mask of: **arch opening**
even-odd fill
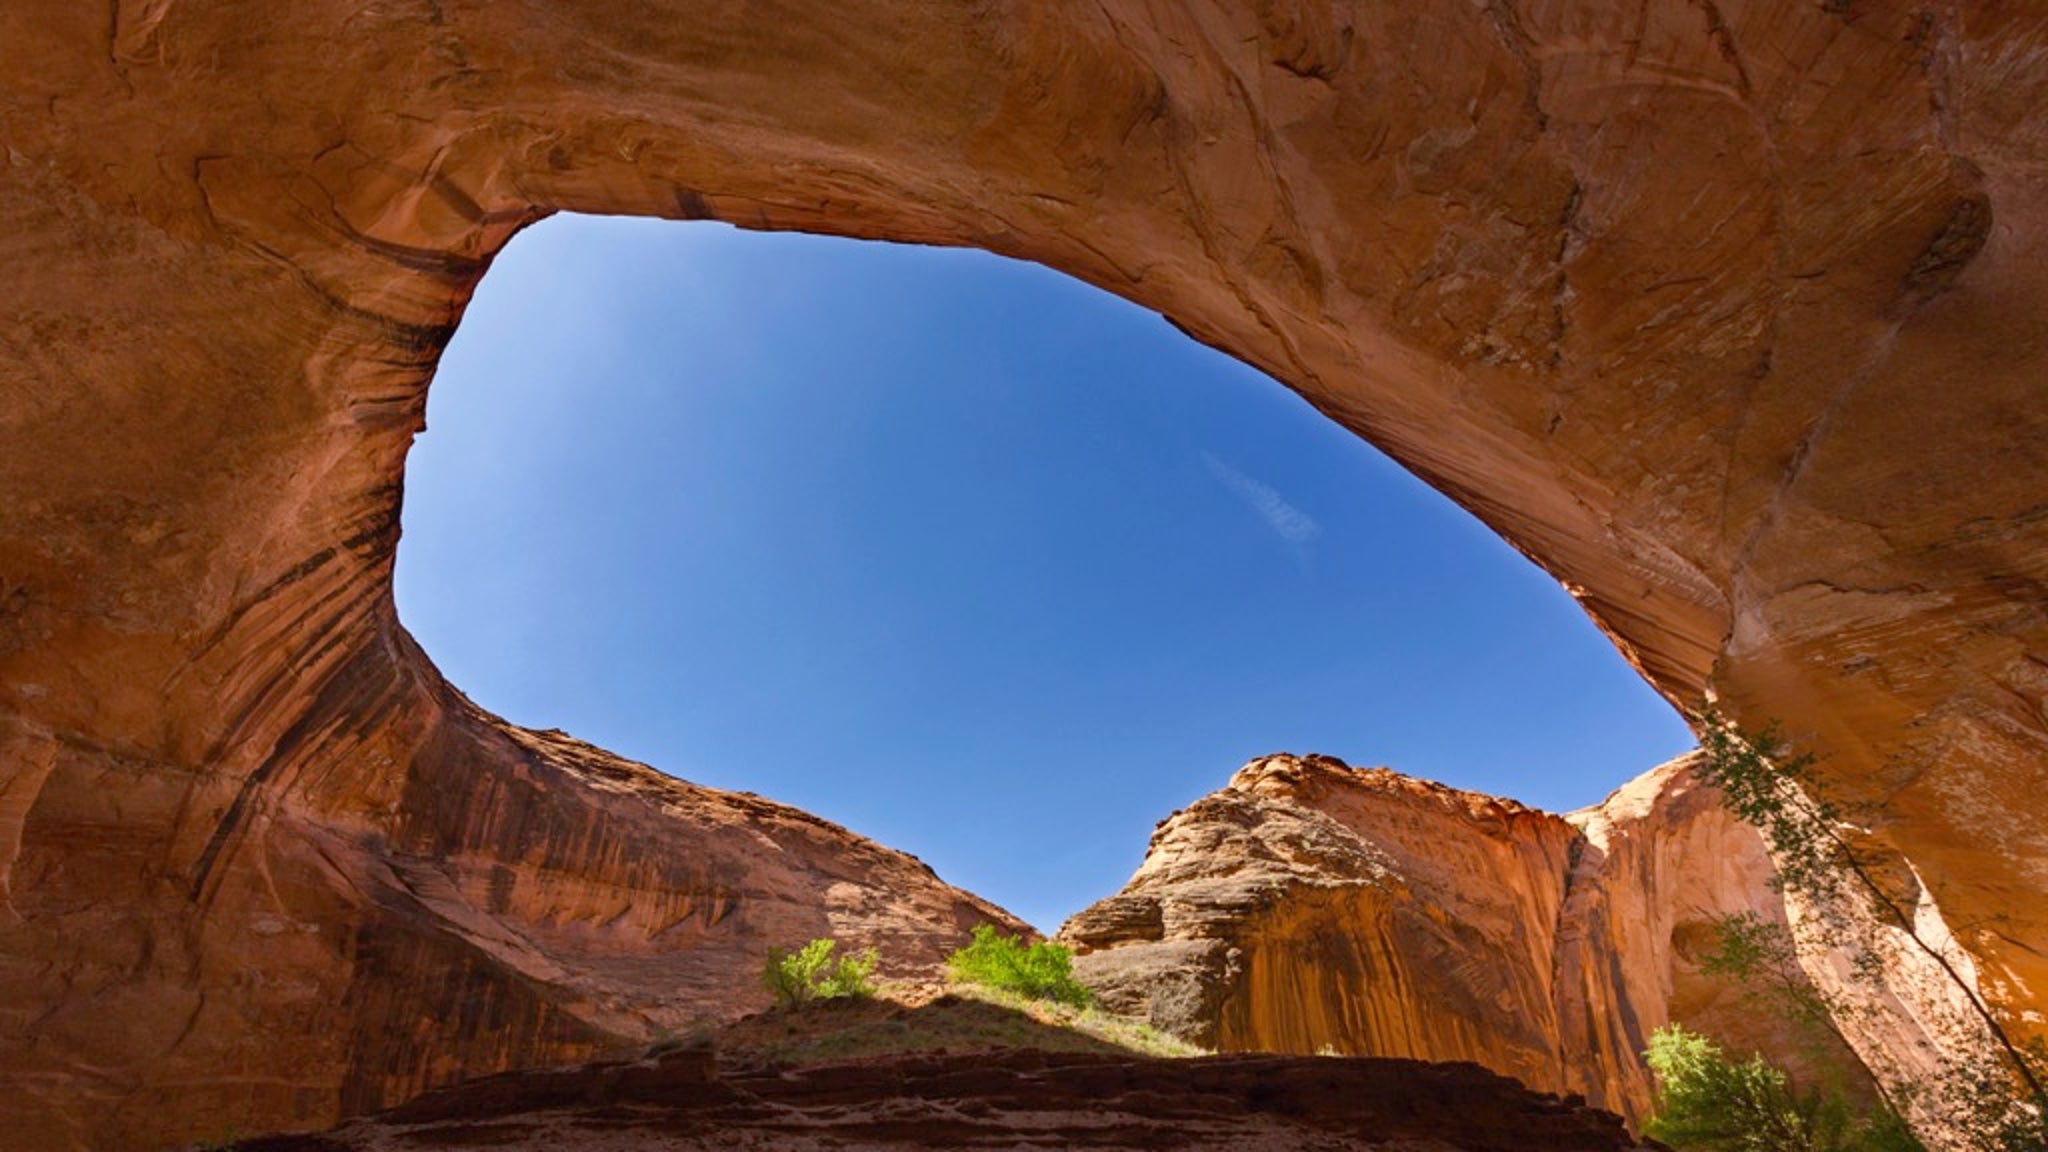
[[[499,257],[440,365],[425,433],[411,453],[397,591],[402,617],[456,684],[515,723],[559,728],[701,784],[763,792],[925,858],[946,877],[1049,929],[1129,876],[1152,821],[1217,786],[1240,762],[1276,750],[1325,752],[1567,811],[1691,745],[1690,733],[1555,582],[1468,514],[1257,371],[1186,338],[1150,312],[1049,270],[987,254],[649,220],[570,216],[530,228]]]

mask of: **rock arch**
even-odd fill
[[[1848,792],[1885,803],[1885,834],[1919,866],[2011,1014],[2038,1011],[2048,980],[2048,619],[2048,351],[2044,351],[2048,18],[2022,4],[1524,0],[1379,6],[1309,0],[1179,4],[478,3],[471,0],[33,3],[0,14],[7,287],[0,404],[0,1091],[53,1144],[316,1122],[463,1072],[581,1055],[649,1023],[632,964],[694,942],[736,948],[737,901],[799,917],[789,876],[761,882],[736,824],[763,819],[868,895],[832,907],[835,924],[883,924],[874,891],[905,890],[924,922],[951,923],[974,909],[903,860],[771,807],[743,812],[556,736],[508,729],[445,685],[396,621],[388,593],[404,458],[439,351],[493,253],[522,225],[555,210],[650,214],[990,249],[1054,266],[1162,312],[1191,334],[1262,367],[1468,507],[1567,583],[1645,676],[1678,701],[1713,689],[1741,719],[1783,718]],[[659,853],[686,822],[692,854]],[[623,901],[628,929],[595,926]]]

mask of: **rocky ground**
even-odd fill
[[[1524,1149],[1597,1152],[1654,1147],[1631,1139],[1617,1117],[1535,1092],[1472,1065],[1388,1060],[1237,1056],[1161,1061],[1118,1055],[1015,1050],[997,1053],[901,1055],[796,1069],[769,1065],[722,1070],[710,1048],[674,1051],[644,1060],[552,1072],[506,1074],[431,1095],[405,1107],[322,1135],[262,1139],[233,1145],[234,1152],[394,1152],[489,1149],[499,1152],[659,1152],[714,1149],[863,1150],[998,1148],[1174,1149],[1284,1152],[1348,1149],[1393,1152],[1517,1152]]]
[[[760,1012],[724,1026],[667,1039],[637,1058],[547,1070],[507,1073],[457,1085],[323,1134],[283,1135],[201,1145],[208,1152],[408,1152],[427,1149],[556,1152],[664,1152],[668,1150],[1014,1148],[1303,1150],[1355,1149],[1422,1152],[1535,1148],[1595,1152],[1650,1147],[1632,1140],[1616,1117],[1569,1099],[1543,1095],[1473,1065],[1397,1060],[1212,1054],[1168,1040],[1133,1020],[973,986],[896,982],[868,1000],[840,999]]]

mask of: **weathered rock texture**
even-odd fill
[[[687,784],[560,735],[517,729],[481,712],[436,680],[397,683],[343,670],[271,751],[256,788],[74,745],[53,748],[0,914],[0,999],[10,1052],[0,1099],[0,1145],[30,1149],[154,1147],[178,1137],[304,1126],[390,1105],[435,1085],[518,1065],[588,1059],[765,1005],[759,974],[766,949],[829,935],[883,952],[886,974],[929,976],[983,919],[1021,928],[1006,914],[941,882],[922,864],[785,805]]]
[[[1896,0],[1496,0],[1353,6],[1321,0],[843,5],[659,1],[21,0],[0,13],[0,683],[0,1103],[57,1134],[191,1130],[230,1103],[312,1123],[386,1093],[296,1072],[310,1061],[395,1090],[427,1067],[517,1065],[581,1044],[547,985],[506,974],[448,933],[393,929],[384,889],[359,889],[358,866],[417,853],[475,885],[504,865],[524,892],[562,877],[701,867],[682,849],[610,849],[605,789],[562,784],[560,817],[499,823],[496,799],[520,793],[518,737],[454,707],[394,618],[389,591],[404,458],[437,356],[492,255],[524,224],[556,210],[647,214],[985,248],[1055,266],[1138,302],[1271,373],[1472,510],[1565,581],[1644,673],[1675,700],[1715,690],[1740,721],[1782,717],[1849,796],[1886,802],[1884,835],[1910,855],[2007,1012],[2037,1032],[2048,985],[2048,340],[2048,11],[2037,4]]]
[[[1676,1020],[1742,1054],[1762,1050],[1810,1084],[1828,1079],[1865,1093],[1872,1083],[1856,1053],[1956,1052],[1938,988],[1909,956],[1887,954],[1889,971],[1868,996],[1893,995],[1922,1009],[1845,1022],[1854,1050],[1827,1030],[1799,1024],[1758,985],[1700,971],[1723,916],[1751,914],[1790,933],[1798,917],[1770,883],[1776,871],[1758,833],[1731,817],[1688,758],[1634,780],[1598,807],[1564,817],[1377,769],[1354,769],[1327,757],[1273,756],[1249,763],[1226,786],[1159,825],[1144,863],[1124,891],[1073,917],[1060,934],[1077,949],[1076,972],[1114,1008],[1148,1014],[1155,1024],[1197,1043],[1226,1049],[1471,1060],[1547,1091],[1581,1093],[1596,1105],[1639,1119],[1647,1113],[1653,1087],[1640,1057],[1654,1028]],[[1808,942],[1805,970],[1786,972],[1800,986],[1846,992],[1826,948]],[[1911,1074],[1884,1064],[1894,1080]]]
[[[1621,1152],[1642,1148],[1613,1115],[1537,1093],[1471,1065],[1426,1065],[1409,1061],[1234,1058],[1164,1061],[1093,1055],[1022,1052],[999,1055],[910,1056],[803,1069],[755,1068],[719,1074],[706,1053],[683,1052],[656,1059],[555,1072],[515,1073],[454,1088],[322,1136],[263,1139],[236,1146],[236,1152],[403,1152],[415,1149],[490,1149],[496,1152],[671,1152],[768,1147],[793,1152],[1039,1147],[1137,1152],[1165,1148],[1226,1152]]]

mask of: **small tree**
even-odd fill
[[[1731,1061],[1707,1038],[1673,1025],[1654,1032],[1645,1058],[1658,1080],[1658,1114],[1645,1125],[1644,1133],[1685,1152],[1926,1152],[1892,1110],[1884,1107],[1862,1116],[1837,1092],[1795,1091],[1787,1074],[1755,1055],[1741,1064]]]
[[[1855,1051],[1845,1027],[1871,1015],[1866,1007],[1823,990],[1807,975],[1800,960],[1798,944],[1786,924],[1767,921],[1753,911],[1727,914],[1714,922],[1715,945],[1701,957],[1701,972],[1733,982],[1746,1002],[1788,1023],[1802,1053],[1817,1065],[1825,1063],[1837,1050]],[[1882,1077],[1873,1076],[1873,1084],[1888,1109],[1898,1110]],[[1878,961],[1874,953],[1862,949],[1853,959],[1867,968]]]
[[[2039,1045],[2017,1042],[1943,947],[1920,935],[1910,894],[1885,881],[1883,865],[1815,769],[1816,756],[1795,750],[1775,723],[1756,733],[1744,732],[1707,702],[1697,710],[1705,777],[1718,787],[1729,810],[1762,832],[1778,870],[1777,885],[1804,902],[1815,939],[1847,956],[1855,984],[1880,992],[1882,964],[1867,917],[1872,917],[1932,963],[1961,995],[1965,1015],[1945,1025],[1948,1032],[1961,1036],[1969,1025],[1980,1026],[1992,1043],[1996,1056],[1954,1059],[1901,1091],[1891,1110],[1935,1114],[1958,1145],[1983,1152],[2042,1152],[2048,1145],[2048,1056]],[[1799,991],[1781,976],[1796,959],[1790,939],[1738,918],[1722,921],[1719,946],[1708,967],[1723,974],[1773,983],[1795,1018],[1819,1012],[1835,1027],[1857,1011],[1837,997]]]
[[[1000,934],[993,925],[984,923],[973,928],[973,942],[952,954],[948,961],[949,972],[956,981],[1012,991],[1027,997],[1086,1007],[1094,999],[1088,989],[1073,978],[1071,968],[1072,952],[1064,946],[1044,940],[1026,947],[1018,937]]]
[[[819,999],[850,998],[871,999],[876,990],[870,979],[879,957],[873,948],[832,961],[837,942],[829,938],[817,938],[797,949],[770,948],[762,970],[763,985],[774,997],[778,1006],[794,1008]]]

